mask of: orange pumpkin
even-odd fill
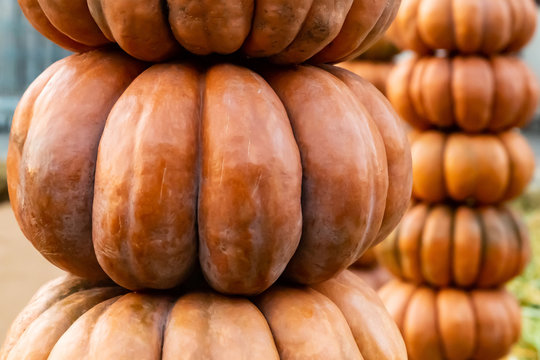
[[[353,60],[338,64],[338,66],[348,70],[362,77],[371,83],[386,96],[388,87],[387,84],[390,74],[395,66],[395,64],[391,62],[379,62],[363,60]]]
[[[383,34],[396,15],[401,0],[293,0],[219,0],[166,0],[18,0],[23,12],[36,29],[58,45],[73,51],[84,51],[115,42],[130,55],[145,61],[161,61],[172,57],[184,49],[197,55],[241,53],[249,57],[268,57],[275,63],[299,63],[309,60],[317,63],[342,61],[348,58],[353,58],[366,49]]]
[[[25,235],[44,256],[59,267],[82,277],[99,278],[108,275],[116,282],[129,289],[174,287],[182,282],[198,259],[205,275],[214,288],[225,293],[252,294],[266,290],[285,270],[289,279],[308,284],[324,281],[352,264],[365,250],[388,235],[398,222],[406,208],[411,189],[410,155],[405,135],[388,101],[369,83],[342,68],[303,66],[286,68],[260,67],[260,74],[240,66],[222,63],[197,66],[192,61],[161,64],[149,67],[118,52],[95,51],[69,57],[51,66],[28,88],[15,113],[8,154],[8,183],[13,210]]]
[[[521,194],[533,176],[534,170],[534,155],[526,140],[519,132],[513,131],[504,132],[496,135],[487,134],[473,135],[461,133],[453,133],[447,134],[437,131],[411,132],[411,149],[413,161],[413,197],[429,202],[440,202],[446,199],[450,199],[461,202],[470,201],[482,204],[493,204],[511,199]]]
[[[468,292],[450,288],[437,290],[394,280],[379,290],[379,295],[400,329],[405,341],[410,360],[440,360],[499,359],[509,352],[510,348],[520,338],[521,324],[521,310],[516,300],[504,290],[475,290]]]
[[[86,280],[72,277],[61,278],[44,285],[14,322],[0,353],[0,360],[147,359],[261,359],[333,359],[352,360],[407,359],[405,346],[397,328],[374,291],[349,272],[343,272],[337,277],[312,287],[274,287],[251,301],[243,298],[224,296],[207,291],[195,291],[161,294],[129,293],[118,287],[94,286]]]
[[[449,286],[468,287],[491,287],[501,285],[521,273],[528,262],[531,254],[529,237],[525,226],[516,213],[506,206],[473,208],[465,206],[436,205],[432,206],[421,203],[412,207],[405,215],[400,225],[389,238],[376,247],[378,258],[395,276],[414,283],[425,283],[439,287]]]
[[[452,58],[444,57],[413,57],[396,65],[388,80],[390,85],[387,96],[396,110],[408,123],[417,128],[425,129],[430,127],[449,128],[458,127],[468,132],[493,131],[500,131],[515,127],[524,127],[532,118],[538,105],[539,91],[538,84],[532,71],[518,58],[511,56],[494,56],[490,58],[457,56]]]
[[[403,0],[400,10],[389,32],[391,38],[402,48],[410,49],[420,53],[425,53],[433,50],[440,49],[459,52],[465,54],[492,54],[504,52],[514,52],[519,50],[527,44],[534,34],[537,20],[537,12],[534,0]]]

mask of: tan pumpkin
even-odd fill
[[[535,75],[520,59],[512,56],[494,56],[490,58],[458,56],[454,57],[413,57],[396,65],[388,80],[390,84],[387,95],[397,112],[412,126],[423,129],[432,127],[445,128],[459,128],[467,132],[500,131],[515,127],[523,127],[532,119],[538,106],[539,90]]]
[[[424,53],[438,49],[442,49],[459,52],[465,54],[490,54],[518,51],[528,43],[534,34],[537,21],[537,12],[534,0],[403,0],[400,10],[389,32],[391,39],[397,43],[399,47],[413,50],[419,53]]]
[[[530,242],[526,228],[519,216],[507,206],[473,208],[465,206],[436,205],[432,206],[420,203],[408,210],[399,226],[389,238],[376,247],[378,258],[394,275],[406,281],[417,283],[426,283],[433,286],[442,287],[448,286],[485,288],[501,285],[521,273],[531,257]]]
[[[391,62],[380,62],[364,60],[352,60],[338,64],[338,66],[348,70],[362,77],[371,83],[386,96],[388,87],[387,84],[390,74],[395,66],[395,64]]]
[[[117,283],[129,289],[174,287],[182,282],[198,259],[205,275],[214,288],[225,293],[252,294],[266,290],[285,270],[289,278],[300,283],[318,283],[347,268],[369,247],[386,237],[399,221],[406,208],[411,189],[410,155],[406,137],[390,104],[371,84],[351,73],[335,67],[302,66],[286,68],[262,67],[259,72],[223,62],[200,67],[191,62],[161,64],[149,67],[118,52],[95,51],[69,57],[51,66],[26,91],[14,115],[8,155],[8,181],[13,210],[25,235],[44,256],[59,267],[82,277],[104,278],[103,270]]]
[[[249,57],[268,57],[275,63],[300,63],[308,60],[318,63],[343,61],[348,58],[353,58],[366,49],[383,34],[396,15],[401,0],[244,0],[240,1],[222,0],[50,0],[18,0],[23,12],[36,29],[58,45],[73,51],[85,51],[115,42],[130,55],[145,61],[161,61],[173,57],[184,49],[197,55],[241,53]]]
[[[505,289],[464,291],[451,288],[437,290],[395,280],[380,289],[378,293],[387,309],[398,325],[404,338],[410,360],[438,360],[499,359],[509,352],[512,345],[519,339],[521,328],[521,311],[518,303]]]
[[[462,133],[452,133],[448,134],[432,130],[424,132],[412,132],[410,137],[413,162],[413,197],[429,202],[440,202],[446,199],[450,199],[461,202],[468,201],[483,204],[494,204],[514,198],[522,193],[534,174],[534,154],[524,137],[518,131],[509,131],[497,134],[487,134],[473,135]]]
[[[213,292],[200,290],[177,293],[128,293],[120,287],[94,286],[86,280],[73,277],[60,278],[43,286],[13,323],[0,353],[0,360],[29,360],[178,359],[249,360],[282,359],[407,360],[406,349],[398,329],[375,292],[353,274],[347,271],[312,288],[276,286],[251,301],[244,298],[223,296]]]

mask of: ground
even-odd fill
[[[0,345],[3,340],[10,324],[39,287],[49,280],[59,276],[62,272],[45,260],[33,247],[29,241],[25,239],[17,224],[8,202],[2,202],[0,206],[0,282],[2,289],[0,299]]]

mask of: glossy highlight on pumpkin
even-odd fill
[[[12,324],[5,342],[0,351],[0,360],[46,360],[157,359],[170,360],[179,358],[225,360],[271,359],[356,360],[407,360],[406,349],[398,329],[374,291],[349,271],[345,271],[337,277],[312,287],[275,286],[254,299],[224,296],[208,290],[189,290],[160,293],[131,293],[121,288],[103,284],[96,284],[84,279],[68,276],[54,280],[42,287]]]
[[[505,205],[480,207],[456,206],[441,204],[431,206],[423,203],[418,203],[409,209],[398,227],[389,238],[376,247],[378,258],[394,275],[406,281],[439,287],[454,286],[462,288],[487,288],[502,285],[521,273],[529,261],[531,254],[530,242],[526,226],[512,209]]]
[[[336,62],[355,57],[364,51],[383,34],[396,15],[401,0],[219,0],[18,0],[23,12],[32,25],[45,36],[62,47],[77,52],[98,48],[110,43],[116,43],[131,56],[146,61],[162,61],[173,57],[186,50],[197,55],[240,53],[248,57],[268,58],[273,62],[287,64],[309,61],[316,63]]]
[[[396,225],[405,211],[411,189],[410,156],[406,137],[390,104],[371,84],[349,72],[332,66],[261,67],[258,71],[226,63],[204,65],[186,61],[150,66],[110,49],[71,56],[52,65],[28,88],[15,113],[8,155],[8,181],[13,210],[25,235],[47,259],[62,269],[87,278],[110,278],[128,289],[176,287],[199,262],[207,281],[219,292],[239,294],[257,294],[269,287],[283,272],[294,281],[307,284],[320,282],[347,268],[368,248],[386,237]]]

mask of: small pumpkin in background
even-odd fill
[[[406,281],[420,284],[424,283],[437,287],[456,286],[462,288],[482,288],[499,286],[520,274],[530,259],[531,253],[530,242],[527,230],[520,218],[511,208],[503,205],[496,207],[489,206],[481,207],[454,206],[441,204],[431,206],[424,203],[418,203],[408,210],[398,227],[389,238],[375,248],[380,262],[396,276]]]
[[[125,52],[138,59],[155,62],[166,60],[185,50],[198,55],[239,53],[249,57],[265,57],[276,63],[288,64],[309,61],[316,63],[336,62],[355,57],[364,51],[383,34],[396,15],[401,0],[341,0],[337,1],[287,0],[197,1],[179,0],[18,0],[23,12],[36,29],[55,43],[69,50],[79,52],[97,48],[112,43],[117,43]]]
[[[408,204],[411,188],[410,156],[406,136],[389,102],[368,82],[345,70],[329,66],[275,67],[264,65],[257,71],[228,63],[197,64],[187,61],[148,66],[116,51],[94,51],[68,57],[51,66],[28,88],[15,112],[8,154],[8,180],[13,209],[24,234],[50,262],[76,275],[91,278],[110,277],[120,285],[130,289],[175,287],[183,281],[198,261],[210,285],[222,293],[257,294],[269,287],[284,272],[292,281],[308,284],[324,281],[351,265],[364,251],[387,236],[399,221]]]
[[[495,204],[515,198],[522,193],[534,175],[534,153],[523,136],[517,131],[508,131],[497,134],[481,134],[447,133],[432,130],[424,132],[414,131],[409,132],[413,162],[413,198],[431,203],[440,202],[447,199],[462,202],[468,201],[477,204]]]
[[[436,359],[449,360],[486,359],[499,359],[508,353],[515,342],[519,339],[521,330],[521,310],[516,299],[504,289],[467,291],[451,288],[445,288],[438,290],[395,280],[382,287],[378,293],[389,312],[396,322],[404,338],[410,360]]]
[[[489,58],[474,56],[436,57],[419,57],[413,56],[395,66],[387,81],[392,85],[388,90],[387,96],[398,113],[411,125],[421,130],[433,127],[451,129],[458,128],[467,132],[478,132],[485,131],[496,132],[527,125],[533,117],[538,105],[539,90],[535,75],[519,58],[512,56],[493,56]]]
[[[386,97],[387,93],[387,84],[389,76],[395,65],[392,58],[401,51],[385,36],[384,36],[376,42],[376,43],[360,56],[354,59],[338,64],[338,66],[346,69],[366,79],[381,91]]]
[[[69,276],[55,280],[43,286],[13,323],[0,353],[0,360],[142,359],[253,359],[333,359],[352,360],[407,359],[406,349],[398,329],[375,292],[350,272],[346,271],[332,279],[312,287],[296,287],[276,286],[252,300],[238,297],[228,297],[206,290],[191,290],[182,292],[142,293],[131,293],[119,287],[93,284],[87,280]]]
[[[489,55],[500,53],[518,51],[526,45],[534,35],[537,21],[537,10],[533,0],[403,0],[397,16],[387,34],[400,48],[412,50],[418,53],[423,54],[442,49],[463,54],[480,54]]]

